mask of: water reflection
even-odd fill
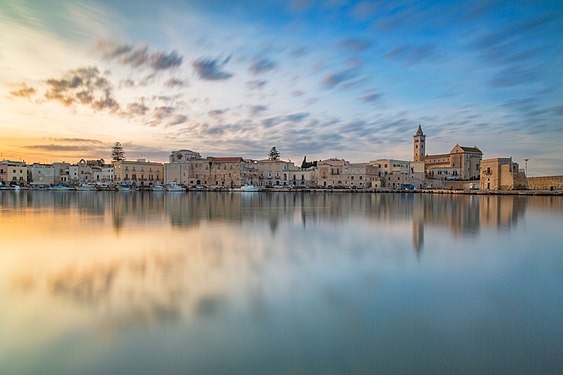
[[[547,197],[457,196],[398,194],[183,193],[169,194],[91,192],[1,192],[0,197],[0,238],[4,239],[0,255],[0,305],[10,307],[0,310],[0,367],[15,373],[42,373],[42,364],[49,363],[56,373],[106,373],[118,368],[137,373],[197,373],[300,372],[313,373],[390,371],[388,365],[404,361],[401,351],[424,345],[435,360],[434,373],[458,370],[456,360],[470,362],[469,373],[495,368],[493,358],[480,367],[474,356],[485,356],[492,344],[472,346],[474,334],[494,324],[499,335],[511,326],[540,316],[547,324],[527,333],[526,339],[542,338],[542,347],[554,344],[563,326],[556,301],[561,292],[543,278],[562,283],[563,260],[556,245],[561,238],[554,226],[563,216],[563,201]],[[52,353],[55,349],[85,358],[72,369]],[[168,358],[165,372],[153,367],[145,355],[150,352]],[[533,258],[534,269],[521,269],[531,263],[530,244],[543,239],[542,258]],[[468,342],[469,348],[456,343],[459,352],[451,353],[452,335]],[[412,373],[417,367],[413,361],[393,373]],[[447,324],[454,317],[470,330],[461,333],[458,326]],[[141,336],[144,353],[131,354]],[[511,312],[495,315],[506,307],[497,304],[505,298]],[[498,351],[519,354],[513,347],[500,345]],[[378,358],[373,356],[384,348],[397,349]],[[31,362],[19,359],[23,352],[33,354]],[[547,369],[560,363],[545,359]],[[91,362],[92,352],[104,360]],[[111,348],[112,356],[100,348]],[[450,351],[450,359],[441,358]],[[537,228],[544,230],[538,238]]]

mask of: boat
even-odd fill
[[[185,191],[185,188],[173,182],[165,186],[166,191],[171,192],[181,192]]]
[[[256,192],[260,190],[260,187],[255,185],[251,185],[245,184],[246,185],[242,185],[239,189],[235,189],[236,191],[247,192]]]
[[[165,191],[165,188],[161,185],[156,185],[152,186],[152,191],[155,192],[161,192]]]
[[[117,184],[116,187],[118,191],[132,191],[133,189],[127,184]]]
[[[96,185],[91,183],[81,183],[80,185],[76,187],[76,190],[79,191],[95,191],[96,189]]]
[[[49,189],[52,191],[67,191],[74,190],[74,189],[64,184],[60,184],[56,185],[51,185]]]

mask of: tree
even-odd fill
[[[116,162],[121,160],[125,160],[123,148],[120,142],[115,142],[112,148],[112,162]]]
[[[274,161],[279,159],[280,155],[280,154],[276,149],[276,147],[272,147],[272,148],[269,153],[269,160],[270,160]]]

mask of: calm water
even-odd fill
[[[182,193],[42,192],[19,192],[0,191],[0,374],[324,374],[337,373],[406,374],[563,374],[563,200],[559,197],[431,196],[399,194]]]

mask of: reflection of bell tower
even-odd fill
[[[423,132],[420,123],[419,125],[416,134],[413,136],[414,140],[414,155],[413,160],[416,161],[424,161],[425,157],[425,139],[426,137]]]
[[[418,219],[413,217],[412,226],[412,237],[413,247],[416,253],[417,257],[419,256],[423,248],[424,240],[424,227],[423,220]]]

